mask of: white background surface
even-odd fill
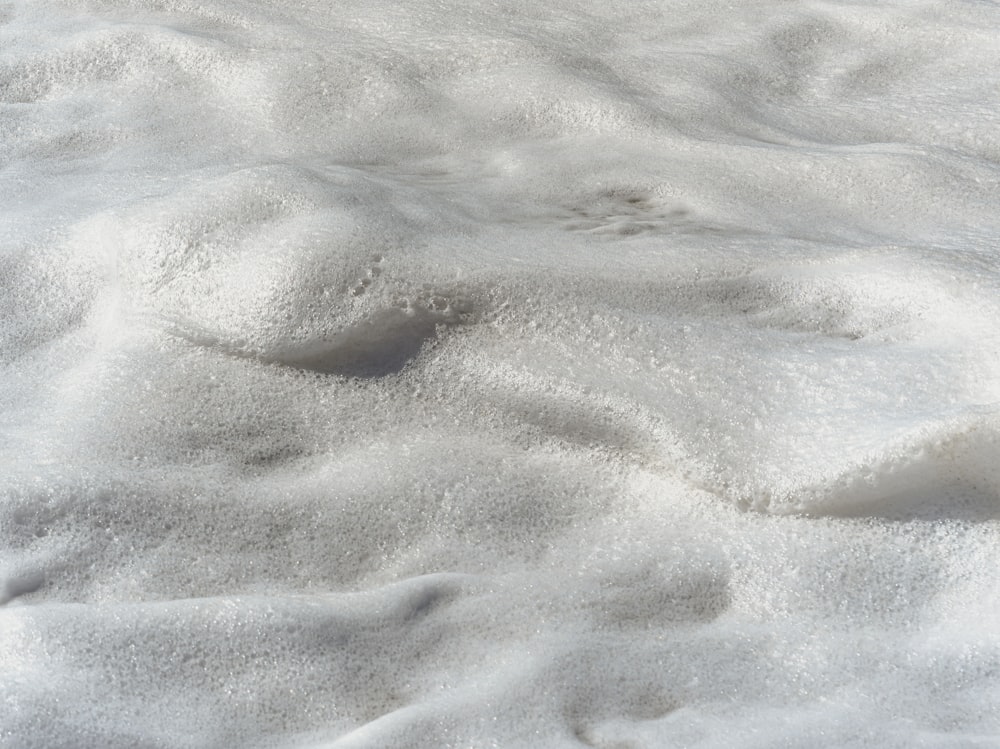
[[[7,747],[963,747],[1000,745],[1000,600],[998,588],[1000,321],[998,230],[1000,13],[992,2],[656,2],[244,2],[240,0],[19,0],[0,3],[0,575],[0,745]]]

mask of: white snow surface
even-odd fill
[[[13,749],[578,747],[1000,747],[1000,5],[984,1],[574,0],[3,0],[0,19],[0,747]]]

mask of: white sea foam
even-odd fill
[[[0,3],[0,457],[0,747],[613,747],[1000,746],[1000,583],[994,562],[1000,534],[1000,272],[996,6],[972,2],[829,3],[597,2],[251,2],[244,0],[17,0]]]

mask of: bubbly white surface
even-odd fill
[[[0,2],[0,705],[2,747],[1000,747],[1000,212],[1000,8],[971,0],[907,2],[451,1],[19,0]]]

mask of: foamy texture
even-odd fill
[[[625,8],[589,3],[251,3],[238,0],[21,0],[0,5],[0,282],[0,456],[0,745],[12,747],[551,747],[1000,746],[1000,641],[996,633],[1000,407],[1000,271],[997,260],[997,8],[985,3],[634,3]]]

